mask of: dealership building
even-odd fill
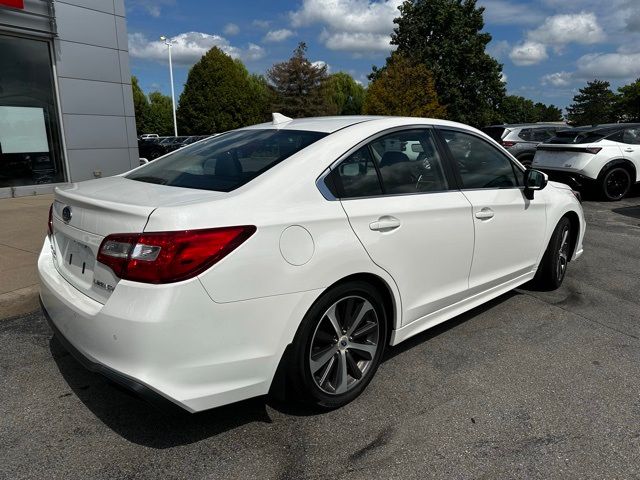
[[[124,0],[0,0],[0,198],[49,193],[56,184],[79,181],[121,173],[139,164],[127,40]]]

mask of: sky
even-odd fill
[[[181,92],[190,67],[214,44],[233,57],[241,59],[251,73],[264,74],[271,65],[288,59],[299,41],[306,42],[310,61],[327,63],[330,74],[343,70],[365,85],[372,65],[382,66],[393,48],[390,38],[400,0],[126,0],[131,69],[146,93],[155,90],[170,94],[167,48],[158,38],[163,34],[174,41],[173,54],[176,100]],[[569,105],[578,89],[594,78],[610,81],[614,89],[640,77],[640,0],[477,0],[485,9],[485,31],[493,35],[487,51],[502,64],[508,93],[563,107]]]

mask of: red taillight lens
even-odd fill
[[[48,217],[48,236],[52,236],[53,234],[53,203],[50,207]]]
[[[110,235],[103,240],[97,258],[98,262],[110,267],[119,278],[129,280],[154,284],[175,282],[191,278],[201,273],[219,261],[249,238],[256,230],[256,226],[236,226],[202,230],[195,230],[172,232],[162,232],[135,234],[118,234]]]
[[[517,144],[515,143],[517,142],[510,141],[503,141],[502,143],[503,147],[508,148],[512,147]]]
[[[601,147],[589,147],[584,150],[588,153],[595,154],[599,153],[602,149]]]

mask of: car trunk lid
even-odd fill
[[[110,269],[96,261],[98,251],[103,239],[108,235],[116,233],[140,233],[144,231],[151,213],[158,207],[175,206],[199,202],[227,195],[223,193],[174,187],[134,181],[119,176],[64,186],[56,188],[53,209],[53,233],[52,241],[55,253],[55,265],[60,274],[77,289],[100,303],[105,303],[115,288],[119,280]]]

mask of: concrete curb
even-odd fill
[[[27,287],[22,288],[9,292],[0,295],[0,320],[26,314],[31,313],[39,309],[38,294],[39,292],[38,285],[32,285]]]

